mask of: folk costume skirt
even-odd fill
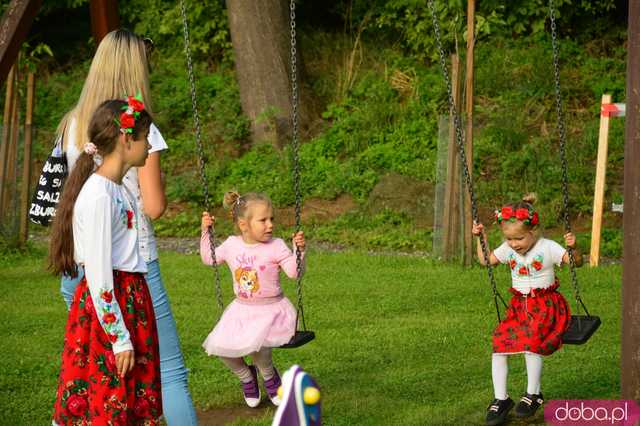
[[[493,352],[501,354],[511,354],[527,352],[543,355],[550,355],[562,346],[562,336],[569,326],[570,316],[569,307],[565,299],[557,290],[559,284],[557,280],[552,286],[544,289],[531,289],[530,293],[525,295],[513,288],[509,288],[513,294],[504,319],[498,325],[494,331],[493,338]]]
[[[111,342],[99,322],[87,284],[84,277],[77,287],[70,310],[65,332],[61,369],[54,408],[53,425],[90,425],[95,426],[158,425],[162,413],[161,388],[158,341],[153,305],[143,274],[118,271],[114,271],[114,296],[119,305],[134,348],[135,366],[122,380],[118,375]]]

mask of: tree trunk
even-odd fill
[[[253,144],[267,142],[279,147],[287,143],[292,133],[291,116],[292,107],[291,94],[290,36],[289,5],[288,0],[226,0],[229,19],[229,24],[235,59],[236,74],[239,85],[242,107],[251,122],[251,135]],[[304,76],[303,66],[298,52],[297,59],[297,69],[299,93],[299,105],[298,109],[300,134],[303,135],[316,116],[310,91],[303,86]]]

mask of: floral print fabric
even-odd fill
[[[141,273],[114,271],[114,282],[113,291],[103,291],[99,301],[94,303],[84,278],[77,287],[66,327],[61,370],[59,378],[53,417],[54,425],[103,425],[107,426],[142,425],[151,426],[158,425],[162,411],[158,341],[153,307],[146,283]],[[116,323],[113,308],[115,304],[119,305],[123,321],[129,333],[134,350],[135,367],[123,380],[118,376],[112,342],[116,337],[110,333],[110,326]],[[105,328],[98,319],[98,312],[102,317]]]
[[[510,289],[513,294],[510,304],[506,312],[506,317],[498,324],[493,334],[493,353],[513,353],[530,352],[542,355],[550,355],[562,346],[562,335],[569,326],[570,314],[569,307],[564,297],[556,290],[559,285],[557,281],[551,287],[544,289],[533,289],[530,294],[524,295],[512,288]]]

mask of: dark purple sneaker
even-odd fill
[[[250,370],[252,375],[252,381],[246,383],[242,382],[243,393],[245,401],[249,407],[254,408],[260,404],[261,400],[261,396],[257,378],[257,371],[255,366],[249,365]]]
[[[281,400],[278,394],[278,390],[282,383],[278,372],[274,367],[274,376],[266,380],[264,380],[264,384],[268,395],[271,401],[275,406],[279,406]]]

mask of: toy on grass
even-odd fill
[[[281,401],[273,420],[272,426],[318,426],[322,424],[321,413],[321,394],[318,386],[314,379],[297,365],[294,365],[284,373],[282,377],[282,385],[278,391]]]

